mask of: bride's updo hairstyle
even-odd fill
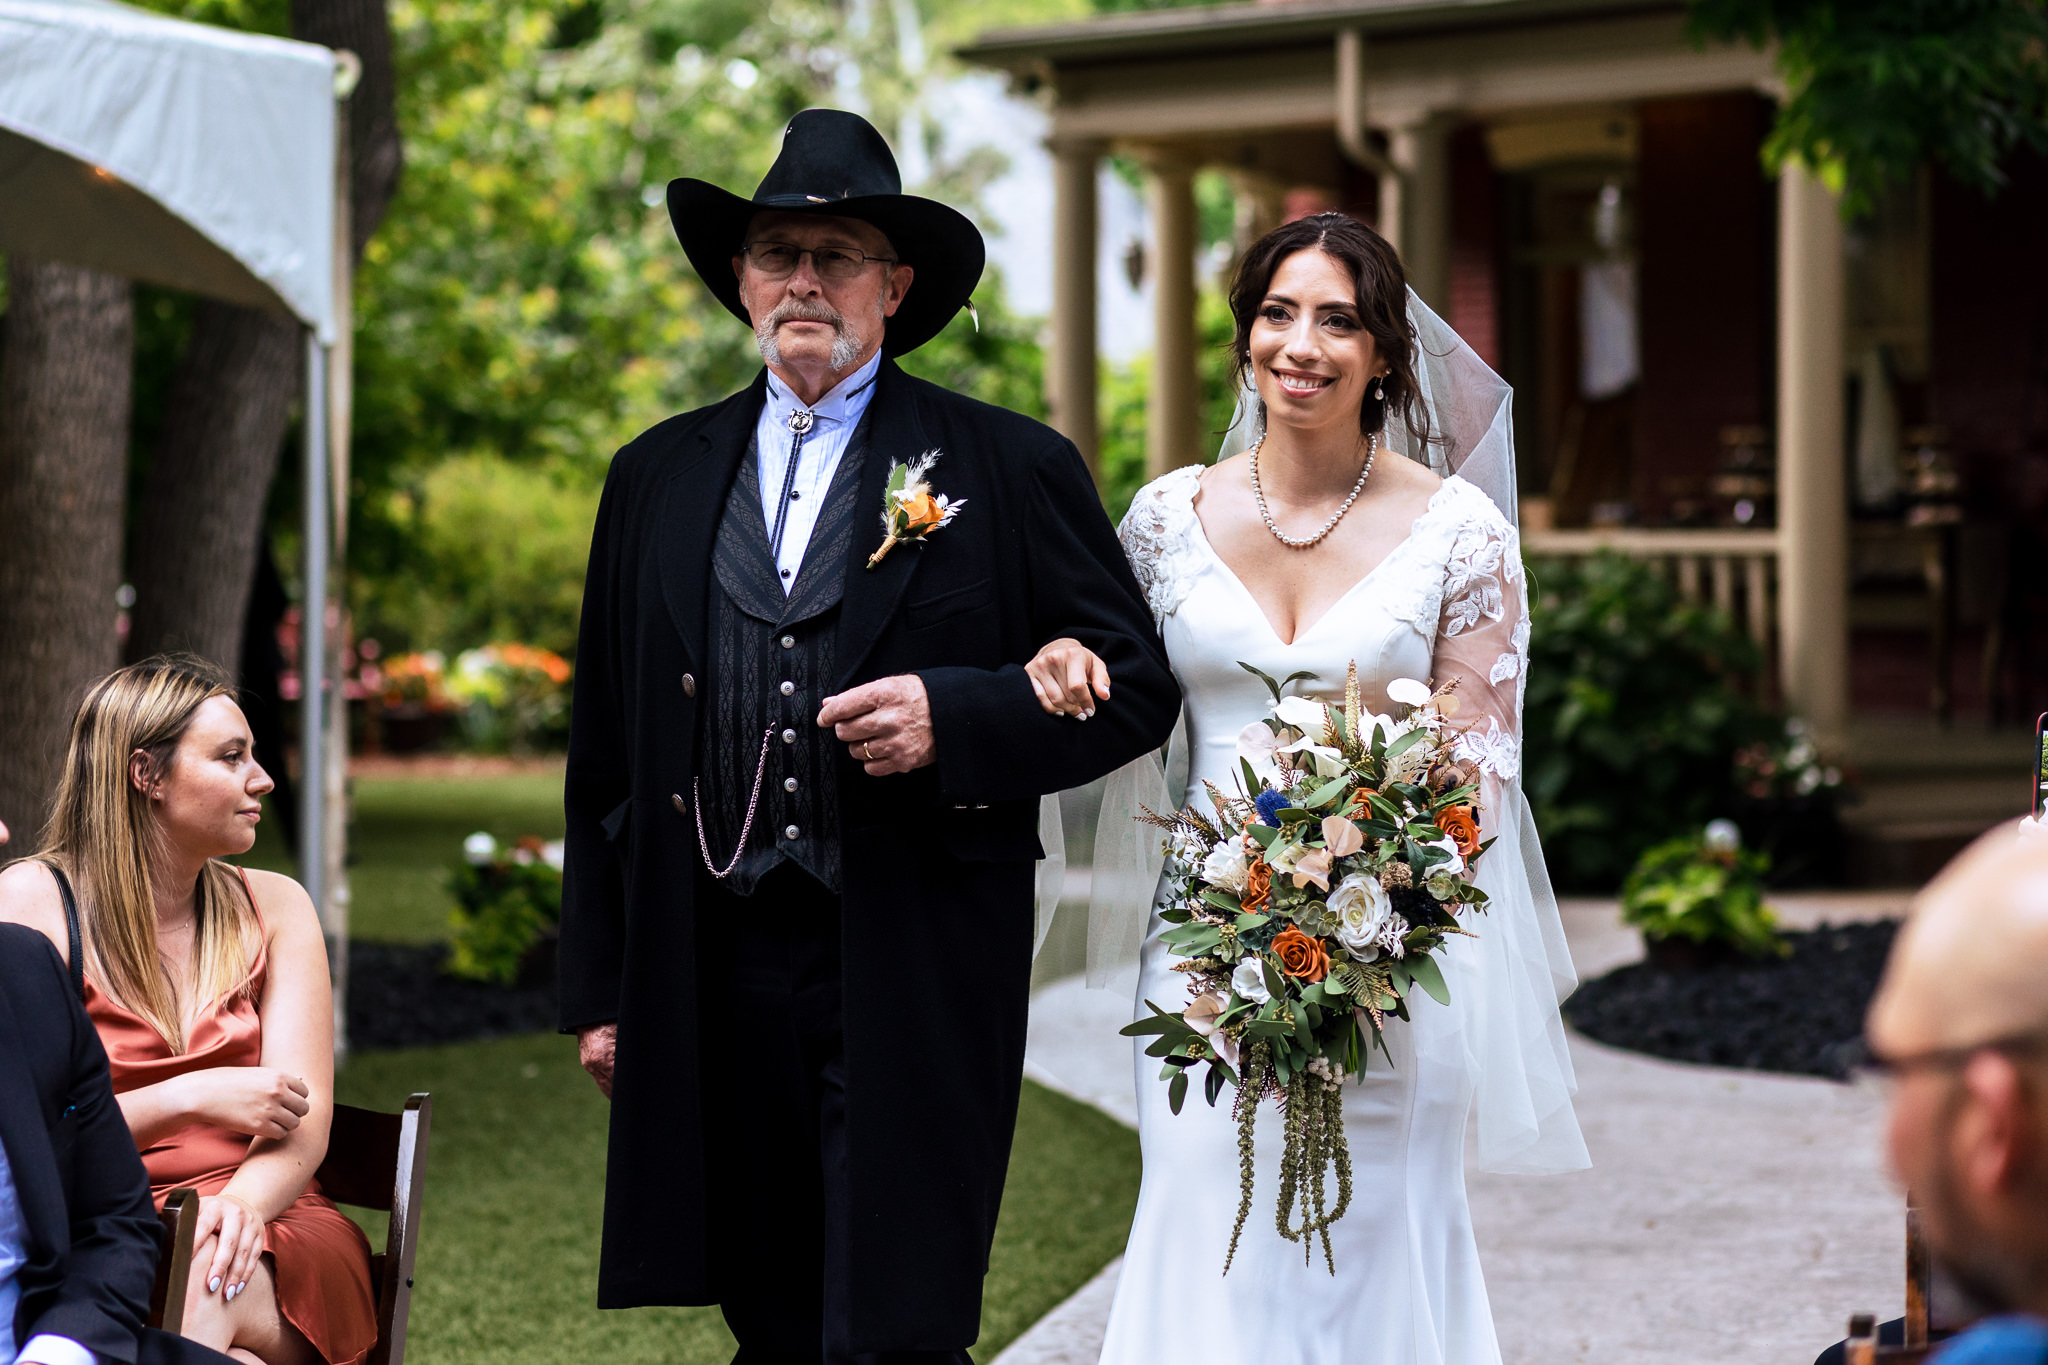
[[[1283,224],[1253,243],[1240,262],[1228,299],[1235,325],[1231,348],[1234,378],[1241,386],[1250,375],[1250,335],[1275,273],[1284,261],[1300,251],[1319,251],[1347,269],[1354,280],[1359,319],[1388,368],[1383,383],[1384,399],[1375,399],[1370,384],[1360,410],[1361,434],[1383,433],[1390,412],[1400,415],[1417,452],[1427,450],[1431,434],[1426,404],[1422,403],[1416,373],[1417,341],[1407,317],[1407,282],[1398,254],[1377,232],[1346,213],[1324,212]]]

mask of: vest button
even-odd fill
[[[779,690],[781,694],[786,697],[793,695],[796,689],[793,681],[785,681],[780,684]]]
[[[794,824],[787,825],[783,832],[784,837],[789,840],[795,840],[799,838],[800,831],[798,826]]]
[[[786,744],[793,744],[797,737],[797,732],[793,729],[785,729],[781,734],[782,741]]]
[[[697,688],[696,681],[691,673],[683,673],[680,680],[682,689],[687,697],[695,698]]]
[[[793,648],[795,641],[793,636],[785,634],[781,637],[779,642],[781,647],[785,649],[789,649]]]
[[[797,778],[792,776],[785,779],[783,785],[786,792],[793,793],[797,791],[799,783]]]

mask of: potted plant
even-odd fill
[[[1699,832],[1656,845],[1642,855],[1624,883],[1621,904],[1623,919],[1643,932],[1649,965],[1658,970],[1691,970],[1783,955],[1789,950],[1780,937],[1775,916],[1763,901],[1763,885],[1771,863],[1767,853],[1743,849],[1739,827],[1731,820],[1717,818]]]

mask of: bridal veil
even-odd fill
[[[1576,1082],[1558,1007],[1577,983],[1531,813],[1519,780],[1519,677],[1515,685],[1516,728],[1486,744],[1486,833],[1495,840],[1477,874],[1490,906],[1476,922],[1466,1034],[1477,1076],[1476,1109],[1479,1166],[1494,1172],[1543,1173],[1582,1168],[1590,1164],[1571,1104]],[[1417,376],[1432,431],[1426,444],[1393,414],[1384,437],[1386,447],[1480,488],[1513,526],[1517,504],[1510,387],[1410,289],[1407,314],[1419,344]],[[1090,987],[1104,987],[1136,965],[1164,860],[1159,832],[1135,819],[1143,808],[1161,812],[1176,805],[1188,779],[1185,716],[1165,751],[1142,757],[1107,777],[1096,831],[1084,963]],[[1061,894],[1065,864],[1058,797],[1046,796],[1041,806],[1041,838],[1049,856],[1039,869],[1038,944],[1045,944]],[[1219,458],[1244,449],[1256,438],[1263,417],[1248,386]],[[1526,624],[1515,642],[1526,653]]]

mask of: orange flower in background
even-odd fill
[[[1480,835],[1474,808],[1467,803],[1443,808],[1436,813],[1434,820],[1439,829],[1451,837],[1461,857],[1470,858],[1477,850],[1480,843]]]
[[[915,533],[930,529],[938,524],[944,517],[944,511],[928,488],[898,499],[899,512],[905,519],[907,532]]]
[[[1290,976],[1312,983],[1323,981],[1330,969],[1328,954],[1321,941],[1305,933],[1297,927],[1290,926],[1275,938],[1271,947],[1280,959],[1284,971]]]
[[[1257,912],[1270,894],[1272,872],[1269,864],[1261,858],[1254,857],[1249,864],[1247,888],[1241,900],[1241,907],[1248,912]]]

